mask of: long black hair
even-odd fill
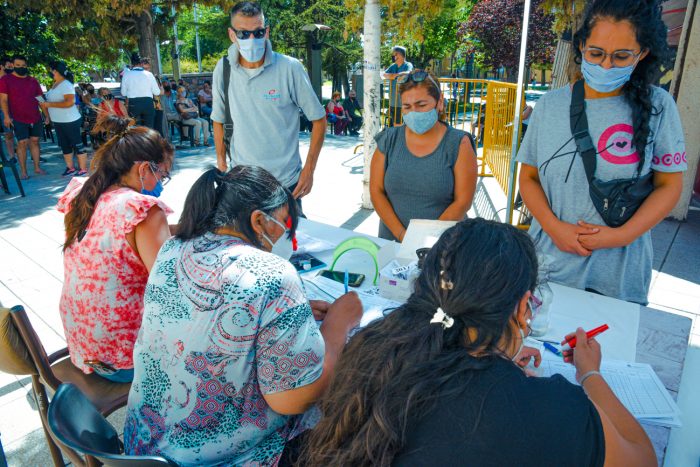
[[[660,0],[597,0],[590,3],[585,13],[582,26],[574,35],[574,48],[577,63],[581,64],[582,56],[581,49],[587,41],[596,22],[601,19],[611,19],[616,22],[627,21],[634,27],[637,41],[643,50],[647,49],[648,53],[646,57],[638,62],[629,81],[623,88],[623,93],[632,110],[633,126],[633,141],[640,158],[640,167],[644,160],[646,144],[650,134],[650,120],[653,110],[651,85],[657,82],[663,71],[669,64],[670,54],[667,42],[667,28],[662,19],[662,9]]]
[[[511,324],[516,307],[524,295],[536,286],[537,262],[534,246],[528,235],[509,225],[477,218],[465,220],[446,231],[427,255],[413,293],[406,303],[383,319],[371,323],[351,339],[337,363],[333,380],[319,404],[324,417],[311,433],[300,465],[323,466],[390,465],[402,447],[408,418],[419,417],[441,398],[452,396],[464,390],[464,386],[455,383],[455,376],[487,368],[497,358],[504,356],[503,342],[514,342]],[[438,307],[455,320],[450,328],[429,323]]]
[[[262,246],[250,222],[251,214],[258,210],[270,215],[278,209],[287,205],[291,222],[290,236],[293,235],[298,224],[298,215],[297,204],[291,193],[278,182],[276,178],[263,168],[253,166],[239,165],[234,167],[228,172],[224,173],[213,167],[208,170],[195,182],[187,195],[179,223],[177,238],[186,240],[201,236],[207,232],[212,232],[221,227],[230,227],[245,235],[250,242],[258,248]]]

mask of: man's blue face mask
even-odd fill
[[[238,47],[240,55],[247,61],[253,63],[260,61],[264,57],[266,46],[266,38],[251,38],[249,39],[238,39]]]

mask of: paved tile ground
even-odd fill
[[[54,210],[54,204],[68,181],[58,176],[63,170],[62,158],[52,143],[42,144],[42,151],[48,161],[44,166],[49,172],[48,176],[34,177],[24,184],[28,195],[25,199],[0,194],[0,300],[6,307],[21,303],[27,309],[31,320],[49,353],[66,346],[58,310],[63,274],[60,246],[64,236],[62,216]],[[696,396],[700,378],[700,309],[700,210],[692,210],[687,223],[665,221],[654,229],[655,271],[650,296],[651,306],[693,318],[694,324],[678,399],[683,411],[684,428],[673,431],[666,462],[670,466],[697,466],[700,458],[700,402]],[[370,234],[377,234],[378,219],[375,213],[361,208],[363,161],[361,151],[357,155],[352,152],[361,141],[357,138],[327,136],[316,174],[313,192],[304,199],[304,210],[310,219]],[[10,466],[51,466],[39,419],[29,395],[30,379],[0,373],[0,432]],[[188,189],[200,173],[215,162],[213,149],[178,150],[173,180],[165,189],[162,197],[175,211],[169,221],[176,223]],[[479,191],[470,215],[492,216],[504,206],[505,198],[492,177],[479,180]],[[120,432],[123,422],[123,410],[109,417]],[[301,151],[304,155],[308,147],[308,134],[301,137]],[[17,190],[12,179],[9,185],[16,195]]]

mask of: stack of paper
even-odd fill
[[[402,304],[396,301],[386,299],[380,296],[378,292],[378,288],[374,288],[366,290],[351,289],[358,294],[363,306],[363,315],[359,327],[362,328],[374,320],[383,317],[385,313],[389,313]],[[316,276],[312,278],[304,278],[303,281],[306,287],[307,297],[311,300],[323,300],[332,302],[339,297],[344,294],[344,286],[340,283],[321,276]]]
[[[650,424],[677,427],[681,426],[679,408],[659,379],[651,366],[647,364],[609,360],[602,362],[601,372],[607,383],[618,398],[637,420]],[[543,376],[550,376],[554,374],[560,374],[572,383],[577,384],[575,377],[575,367],[548,355],[542,361]]]

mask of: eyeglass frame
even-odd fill
[[[158,176],[160,181],[163,186],[167,185],[172,179],[169,171],[163,171],[158,165],[151,161],[147,161],[151,169],[154,173],[154,175]]]
[[[602,65],[606,58],[610,56],[610,62],[612,67],[617,68],[623,68],[628,66],[632,66],[637,64],[640,56],[644,53],[646,49],[640,49],[640,52],[636,53],[629,49],[619,49],[609,53],[602,49],[597,47],[587,47],[581,50],[582,55],[582,59],[585,59],[585,55],[587,51],[592,50],[598,51],[603,54],[600,62],[596,63],[591,62],[588,60],[585,61],[594,65]],[[617,66],[615,63],[614,55],[619,52],[626,52],[630,53],[634,60],[632,64],[621,66]]]
[[[248,40],[251,36],[256,39],[260,39],[264,38],[267,31],[267,27],[264,27],[253,30],[242,30],[244,29],[239,30],[231,27],[231,29],[239,40]],[[256,37],[256,34],[260,35],[260,37]]]

